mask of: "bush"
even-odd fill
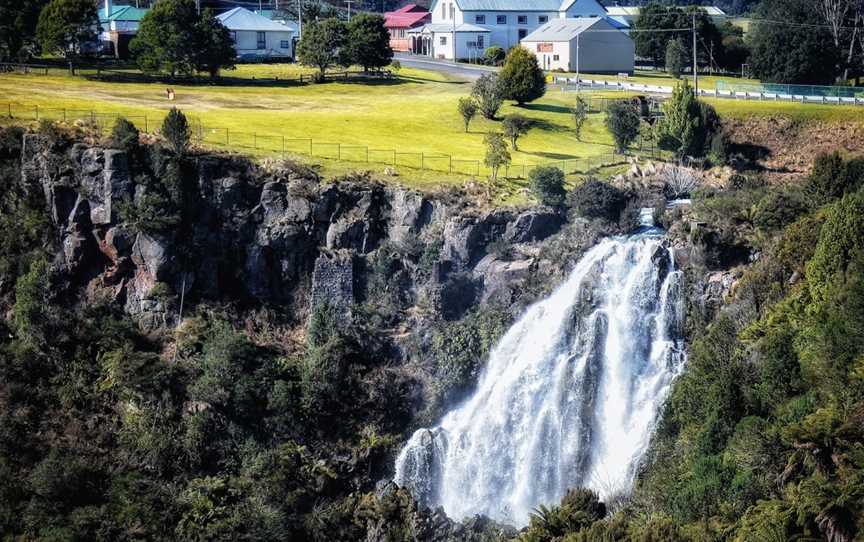
[[[683,68],[687,61],[687,52],[680,38],[676,38],[668,42],[665,55],[666,59],[666,72],[676,79],[680,78],[683,71]]]
[[[678,158],[685,156],[701,157],[706,155],[714,133],[720,131],[720,122],[719,117],[713,107],[703,102],[698,101],[692,88],[685,79],[674,91],[672,98],[663,105],[664,115],[657,125],[658,143],[661,148],[675,153]]]
[[[843,158],[837,151],[829,154],[820,154],[815,160],[804,189],[818,207],[840,197],[845,193],[852,193],[864,184],[864,159],[854,159],[847,162]]]
[[[495,66],[499,65],[503,61],[506,56],[506,52],[501,47],[497,46],[491,46],[484,50],[484,58],[487,64]]]
[[[664,188],[664,192],[669,199],[677,199],[691,194],[698,186],[698,180],[693,171],[683,167],[677,166],[669,166],[663,172]]]
[[[758,202],[755,209],[754,224],[760,229],[768,231],[781,229],[790,224],[807,211],[808,206],[803,195],[799,191],[791,189],[782,190],[769,192]]]
[[[532,122],[527,118],[521,115],[513,114],[505,117],[502,124],[503,124],[504,134],[510,139],[511,145],[514,151],[518,151],[517,141],[520,136],[528,132]]]
[[[621,213],[626,206],[629,198],[623,191],[607,183],[594,179],[588,179],[570,192],[570,205],[580,217],[603,219],[610,221],[617,221]]]
[[[546,90],[545,77],[543,72],[538,63],[536,56],[523,47],[516,46],[512,48],[507,55],[504,65],[499,74],[499,78],[504,98],[514,100],[520,105],[533,101],[543,96]]]
[[[606,126],[615,141],[617,151],[623,154],[639,134],[640,123],[641,119],[637,107],[629,100],[624,100],[617,100],[610,103],[607,109],[606,120]]]
[[[503,102],[501,84],[500,86],[497,74],[483,74],[474,84],[472,90],[472,95],[475,99],[482,115],[487,119],[494,120]]]
[[[570,533],[576,533],[590,526],[594,523],[604,518],[606,514],[606,506],[600,500],[596,493],[588,489],[577,488],[569,490],[562,500],[559,506],[550,508],[540,505],[531,515],[529,525],[521,539],[527,542],[556,540]]]
[[[123,117],[119,117],[115,123],[109,139],[109,145],[114,148],[123,150],[130,154],[134,152],[139,146],[139,131],[133,124]]]
[[[161,133],[168,143],[172,151],[178,156],[182,156],[186,151],[190,143],[191,135],[190,129],[187,118],[181,111],[176,108],[172,108],[162,123]]]
[[[566,193],[564,187],[565,174],[562,170],[553,166],[538,166],[531,170],[528,175],[529,186],[532,193],[536,199],[545,205],[549,205],[555,207],[563,205]]]

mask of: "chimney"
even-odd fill
[[[104,4],[105,16],[107,18],[111,15],[112,9],[112,0],[104,0]]]

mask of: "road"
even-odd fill
[[[459,63],[403,53],[396,53],[393,58],[399,61],[402,66],[440,72],[469,80],[475,80],[485,73],[491,73],[497,71],[495,67],[474,65]]]

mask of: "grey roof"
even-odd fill
[[[606,8],[610,15],[615,16],[623,17],[625,16],[634,17],[638,16],[642,8],[638,6],[610,6]],[[695,6],[706,11],[709,16],[716,17],[721,17],[727,14],[722,9],[716,6]]]
[[[456,0],[457,4],[461,10],[466,11],[541,11],[558,12],[562,4],[561,0]]]
[[[541,26],[520,41],[568,41],[597,24],[603,22],[607,30],[611,26],[604,18],[596,17],[589,18],[578,18],[556,19],[549,22]]]
[[[291,32],[295,29],[256,14],[249,10],[241,7],[238,7],[216,16],[227,29],[234,31],[268,31]]]
[[[409,30],[408,33],[421,33],[425,32],[440,33],[444,33],[453,32],[454,28],[453,25],[444,23],[438,23],[434,24],[429,24]],[[466,23],[456,25],[455,30],[458,33],[468,32],[479,33],[488,33],[491,31],[483,27]]]

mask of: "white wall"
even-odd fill
[[[571,58],[570,44],[566,41],[556,42],[551,42],[552,50],[542,52],[538,51],[538,44],[542,43],[546,44],[550,42],[529,42],[523,41],[521,45],[533,53],[537,58],[542,69],[547,70],[557,70],[572,71],[568,68]]]
[[[489,33],[473,32],[456,32],[456,59],[462,59],[477,58],[482,57],[485,48],[489,46]],[[433,57],[453,60],[453,32],[435,32],[433,35]],[[477,44],[482,36],[483,46],[468,47],[470,43]],[[440,41],[442,37],[446,39],[446,44],[442,45]]]
[[[270,56],[284,56],[289,57],[293,56],[293,32],[289,31],[269,31],[265,32],[265,39],[266,47],[263,49],[258,49],[257,44],[257,32],[253,31],[231,31],[236,36],[235,41],[235,47],[237,51],[238,57],[259,56],[265,57]],[[283,49],[281,41],[287,41],[287,47]]]
[[[624,32],[593,32],[589,30],[579,36],[578,45],[579,73],[633,73],[635,58],[635,44]],[[536,55],[542,68],[546,70],[562,70],[575,73],[577,66],[577,40],[574,36],[572,40],[551,42],[523,41],[521,45]],[[604,30],[614,29],[604,21],[598,21],[591,29]],[[552,44],[552,52],[538,51],[540,44]]]

